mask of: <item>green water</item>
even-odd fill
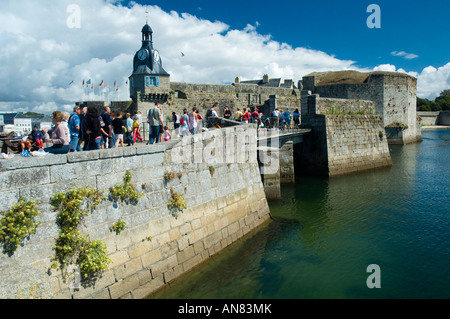
[[[152,297],[159,299],[319,299],[364,298],[413,299],[450,298],[450,130],[423,132],[424,143],[402,146],[390,146],[394,167],[330,179],[300,177],[296,184],[282,188],[282,200],[269,203],[274,220],[261,229],[230,247],[207,263]],[[368,276],[367,267],[372,264],[378,264],[381,270],[381,289],[368,289],[366,282]]]

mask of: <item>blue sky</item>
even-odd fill
[[[340,59],[349,59],[355,61],[360,67],[374,67],[380,64],[393,64],[406,70],[419,72],[429,65],[443,65],[450,61],[450,29],[449,18],[450,2],[442,0],[419,1],[415,0],[406,1],[402,0],[349,0],[345,1],[331,0],[309,1],[274,1],[240,0],[217,1],[199,0],[194,1],[172,0],[135,1],[144,5],[156,5],[167,11],[187,12],[200,18],[213,21],[218,20],[227,24],[232,28],[243,29],[248,24],[257,25],[258,33],[271,35],[274,40],[287,43],[295,47],[305,47],[326,52]],[[366,12],[369,4],[378,4],[381,10],[381,29],[371,29],[367,27],[367,18],[372,14]],[[392,55],[391,52],[405,52],[419,56],[412,59]]]
[[[75,102],[82,100],[130,100],[127,82],[132,70],[133,57],[141,45],[141,31],[148,10],[149,23],[154,31],[154,47],[160,51],[164,69],[171,74],[171,81],[178,82],[223,84],[233,82],[236,76],[243,80],[260,79],[265,73],[273,78],[292,79],[296,82],[310,72],[352,70],[364,72],[383,70],[407,73],[418,78],[418,97],[433,99],[450,86],[450,51],[448,15],[450,4],[444,0],[417,1],[375,0],[269,1],[259,0],[197,1],[163,0],[148,1],[102,0],[1,0],[0,6],[0,111],[32,111],[50,113],[56,109],[70,111]],[[373,13],[366,10],[370,4],[377,4],[380,9],[381,28],[368,28],[367,19]],[[95,90],[87,90],[81,83],[91,79]],[[106,82],[102,89],[96,86],[102,81]]]

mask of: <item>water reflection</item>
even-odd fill
[[[450,131],[424,132],[424,143],[401,146],[391,146],[391,153],[394,163],[392,167],[331,179],[303,177],[294,185],[283,187],[282,200],[270,203],[271,212],[275,219],[265,227],[231,247],[208,263],[152,298],[228,298],[232,299],[265,298],[273,299],[342,298],[449,298],[450,274],[450,212],[448,202],[450,182]],[[378,264],[382,271],[382,289],[369,290],[366,285],[366,267],[371,264]]]

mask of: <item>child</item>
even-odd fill
[[[34,138],[36,144],[39,148],[40,149],[44,147],[43,140],[43,135],[41,131],[39,131],[37,126],[35,125],[33,128],[33,132],[31,134]]]
[[[169,133],[169,128],[166,124],[166,126],[164,126],[164,141],[170,141],[170,140],[172,136],[170,132]]]
[[[44,141],[50,139],[50,135],[48,133],[48,129],[44,129],[43,132],[43,139]],[[45,147],[47,148],[51,147],[51,143],[46,142],[45,145],[46,143]]]
[[[134,145],[133,136],[132,138],[133,128],[133,122],[131,119],[131,115],[132,114],[128,113],[126,115],[126,129],[127,133],[126,134],[126,138],[128,146]]]
[[[124,132],[125,128],[124,124],[125,124],[122,118],[122,112],[118,111],[115,118],[113,119],[112,124],[113,129],[116,139],[115,146],[113,147],[117,148],[120,144],[121,147],[124,147]]]
[[[133,140],[135,144],[136,142],[136,140],[143,141],[143,139],[140,135],[140,125],[138,121],[138,118],[135,116],[133,120]]]

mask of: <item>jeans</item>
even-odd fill
[[[150,126],[150,144],[154,144],[154,142],[159,143],[159,140],[160,126]]]
[[[49,148],[45,148],[44,151],[53,154],[65,154],[69,153],[70,147],[69,145],[56,144]]]
[[[88,143],[87,150],[88,151],[96,150],[100,150],[101,148],[101,139],[97,139],[93,140],[89,140],[91,141],[85,143]]]
[[[79,152],[83,151],[81,149],[81,146],[79,144],[79,137],[77,136],[71,135],[70,138],[70,152],[75,152],[75,151]]]
[[[128,146],[130,146],[134,144],[134,139],[133,141],[132,133],[131,131],[127,131],[126,136]]]

